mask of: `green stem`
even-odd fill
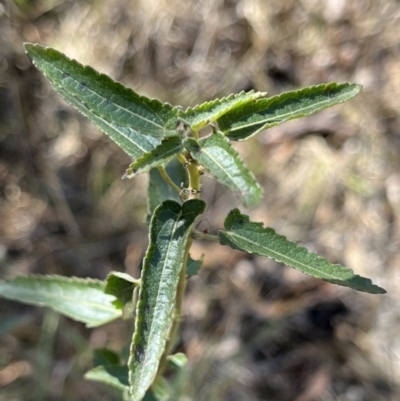
[[[161,176],[168,185],[169,185],[179,194],[181,190],[172,180],[169,176],[165,168],[161,166],[157,167],[157,168]]]

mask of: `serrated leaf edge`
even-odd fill
[[[99,72],[89,65],[84,65],[75,59],[70,58],[63,53],[51,47],[25,42],[24,46],[26,54],[31,58],[33,63],[53,85],[59,89],[65,90],[65,87],[53,81],[38,65],[29,52],[38,48],[40,51],[53,52],[59,56],[93,74],[98,77],[97,78],[106,80],[108,83],[113,85],[120,90],[125,91],[127,96],[132,96],[140,100],[141,103],[157,116],[161,125],[156,124],[155,122],[140,115],[135,114],[136,117],[144,121],[164,130],[168,129],[158,112],[153,109],[154,106],[161,106],[162,109],[169,113],[176,110],[176,116],[178,116],[179,108],[167,102],[162,102],[155,98],[151,98],[141,95],[129,88],[114,80],[107,75]],[[113,121],[108,119],[89,107],[86,108],[95,115],[102,118],[111,123],[123,127],[130,127],[130,124],[124,125],[119,122],[121,121]],[[64,72],[45,59],[40,55],[36,53],[43,61],[55,68],[62,73]],[[132,111],[114,103],[116,107],[129,113],[133,115]],[[85,87],[97,96],[102,98],[104,101],[108,101],[98,93],[87,87]],[[71,76],[69,77],[79,84],[79,82]],[[172,130],[171,126],[168,130]],[[144,132],[143,135],[147,135]]]
[[[335,105],[340,104],[359,94],[363,86],[346,82],[342,83],[331,82],[326,84],[320,84],[287,92],[268,98],[256,100],[253,107],[257,107],[257,103],[261,102],[265,102],[266,104],[265,108],[261,109],[256,112],[250,112],[240,118],[243,120],[249,118],[252,114],[256,114],[266,110],[273,105],[281,103],[288,99],[297,97],[301,95],[307,96],[307,92],[311,93],[314,91],[321,91],[325,89],[330,89],[337,88],[341,86],[344,88],[349,87],[353,87],[358,90],[351,97],[341,100],[332,105],[328,104],[325,106],[319,107],[318,110],[309,110],[315,108],[315,104],[305,107],[303,113],[296,112],[296,115],[291,118],[289,117],[294,113],[287,113],[288,118],[284,119],[279,118],[279,122],[266,122],[263,126],[244,138],[237,138],[229,133],[254,125],[255,126],[263,123],[262,121],[258,122],[253,122],[247,125],[241,125],[235,128],[235,123],[233,123],[230,129],[220,129],[232,140],[237,140],[241,141],[249,139],[264,130],[283,123],[292,119],[301,118]],[[329,103],[329,97],[328,100],[319,102],[318,104]]]
[[[223,171],[225,171],[228,176],[236,189],[236,190],[230,186],[229,187],[226,183],[222,183],[231,189],[234,193],[238,193],[241,200],[247,206],[252,206],[255,204],[252,202],[248,202],[248,193],[236,185],[234,178],[230,175],[229,171],[222,168],[220,162],[210,155],[203,146],[204,142],[208,139],[210,139],[212,135],[219,135],[219,133],[213,133],[197,141],[193,138],[188,138],[184,140],[183,145],[192,142],[197,144],[200,148],[200,152],[206,153],[209,158]],[[258,195],[258,203],[261,198],[263,193],[263,189],[257,181],[254,175],[250,169],[246,165],[241,157],[235,148],[231,144],[228,138],[221,133],[220,137],[225,143],[230,150],[231,148],[231,154],[236,164],[244,169],[248,175],[248,178],[253,181],[253,185],[249,186],[254,190],[252,191],[257,191],[257,195],[255,192],[252,196]],[[209,171],[210,175],[214,176],[217,181],[219,181],[217,177],[216,177]],[[197,158],[193,155],[192,155],[195,160]],[[188,149],[188,150],[190,154],[190,150]]]
[[[343,271],[348,271],[349,276],[345,276],[344,279],[333,276],[331,278],[327,277],[314,276],[306,272],[302,271],[303,273],[315,278],[321,279],[329,282],[331,279],[335,284],[342,285],[341,283],[356,278],[361,278],[367,282],[370,286],[383,291],[384,294],[386,291],[380,287],[372,283],[370,279],[354,274],[353,270],[338,264],[332,264],[324,258],[317,254],[309,251],[305,248],[289,240],[284,235],[278,234],[272,227],[264,227],[264,223],[251,221],[248,215],[241,214],[238,209],[233,209],[226,218],[225,223],[225,230],[232,236],[234,236],[244,242],[250,243],[253,245],[255,244],[247,238],[231,232],[227,226],[229,224],[228,220],[239,216],[243,218],[245,224],[247,223],[251,224],[262,233],[262,232],[267,230],[276,235],[280,239],[287,241],[293,245],[293,250],[301,251],[304,254],[310,254],[316,257],[322,261],[326,261],[333,268],[338,268]],[[289,256],[280,254],[275,251],[269,251],[272,253],[277,255],[275,256],[266,256],[280,263],[287,264],[283,259],[291,259]],[[307,269],[316,271],[320,275],[321,271],[294,259],[294,263],[304,265]],[[225,235],[224,230],[219,230],[218,235],[221,245],[228,245],[222,240],[221,242],[221,236]],[[235,244],[231,244],[237,249],[243,251],[240,247]],[[329,276],[324,270],[324,275]],[[360,289],[360,291],[368,292],[368,291]],[[249,252],[244,250],[245,252],[252,253],[257,253],[255,252]],[[288,266],[299,270],[292,266]],[[227,240],[231,243],[228,237]]]

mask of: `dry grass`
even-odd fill
[[[181,345],[192,361],[181,382],[182,400],[371,401],[400,399],[399,287],[400,199],[400,74],[400,7],[395,0],[295,0],[277,1],[251,0],[155,0],[82,2],[55,0],[29,2],[22,0],[0,2],[0,264],[2,278],[31,272],[103,277],[112,269],[126,269],[137,276],[147,234],[142,219],[145,209],[146,176],[127,183],[119,179],[130,160],[55,94],[22,52],[23,40],[51,45],[145,94],[186,106],[236,91],[254,89],[275,93],[321,82],[348,81],[364,84],[363,93],[351,102],[303,120],[291,122],[264,132],[238,148],[265,187],[265,202],[250,214],[310,248],[369,277],[388,290],[388,296],[372,297],[323,284],[260,257],[250,258],[222,247],[208,247],[204,271],[190,282]],[[51,318],[37,310],[2,301],[0,308],[0,400],[107,400],[119,398],[92,384],[84,384],[80,377],[90,364],[90,347],[121,347],[130,337],[129,329],[118,324],[87,332],[80,325],[61,319],[51,331]],[[208,181],[205,196],[211,203],[206,217],[216,230],[227,212],[237,201]],[[54,348],[46,351],[40,338],[55,342]],[[194,251],[199,254],[205,250],[198,243]]]

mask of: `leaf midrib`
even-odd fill
[[[103,304],[97,303],[93,301],[89,301],[84,299],[80,299],[80,305],[82,304],[90,306],[94,306],[98,309],[101,309],[107,311],[114,311],[117,310],[113,307],[109,307]],[[63,292],[60,297],[60,294],[54,295],[51,293],[41,291],[41,293],[47,297],[51,300],[57,300],[61,298],[61,299],[70,301],[76,301],[78,297],[66,296]],[[24,292],[27,294],[37,295],[37,291],[34,291],[29,288],[25,289],[24,287]],[[36,301],[31,301],[34,302],[43,303],[43,301],[38,300]],[[101,289],[95,289],[93,290],[100,291],[102,290]],[[51,307],[57,307],[54,305],[48,306]],[[84,288],[83,291],[85,290]]]
[[[130,110],[118,104],[113,102],[116,107],[127,112],[127,113],[151,124],[158,128],[166,130],[165,125],[159,125],[164,123],[163,122],[159,115],[146,104],[141,101],[139,97],[137,97],[138,101],[157,117],[160,123],[157,123],[142,116],[134,113]],[[41,56],[36,53],[36,55],[42,59],[46,63],[50,66],[56,69],[61,75],[64,71]],[[104,97],[98,93],[92,90],[90,87],[86,86],[85,90],[89,90],[93,94],[101,98],[103,102],[107,102],[108,99]],[[63,79],[70,79],[79,85],[81,83],[70,75]],[[93,114],[97,115],[93,109],[88,107],[88,108]],[[115,123],[114,121],[108,121],[111,123]],[[128,127],[131,125],[127,124],[126,126]],[[53,82],[57,85],[58,87],[57,83]],[[82,66],[84,68],[86,67]],[[124,88],[129,89],[130,88]]]
[[[294,262],[294,264],[301,265],[307,269],[318,273],[316,274],[321,274],[321,271],[313,267],[290,257],[284,254],[282,254],[265,246],[265,245],[254,242],[250,240],[246,237],[244,237],[234,232],[230,231],[223,231],[221,232],[226,233],[230,236],[238,238],[240,241],[249,243],[251,245],[265,249],[272,254],[277,255],[277,261],[283,261],[285,259]],[[324,271],[322,273],[327,277],[315,276],[321,278],[325,278],[337,280],[345,281],[349,279],[355,275],[352,272],[352,276],[344,279],[329,274]],[[340,266],[343,270],[345,268]],[[279,257],[283,259],[279,260]],[[337,267],[334,265],[329,265],[333,266]],[[258,252],[253,252],[256,253]],[[351,269],[346,269],[349,270]]]
[[[317,103],[312,103],[314,104],[299,109],[294,112],[291,112],[283,114],[276,115],[272,117],[257,121],[247,124],[238,126],[232,125],[233,128],[228,128],[227,132],[231,133],[232,132],[258,125],[271,123],[278,122],[273,120],[278,118],[280,121],[289,116],[296,113],[305,112],[316,107],[324,104],[325,103],[329,103],[332,98],[328,98]],[[268,108],[266,108],[254,113],[250,112],[241,118],[245,119],[252,115],[264,112]],[[279,104],[283,103],[286,99],[285,99],[278,103]],[[267,107],[274,103],[272,101]],[[293,99],[300,102],[302,102],[298,99]]]
[[[179,221],[182,211],[180,211],[176,216],[174,224],[168,243],[168,247],[166,252],[162,269],[162,272],[160,280],[160,284],[158,288],[155,305],[158,306],[162,285],[163,280],[166,269],[167,260],[169,260],[169,255],[172,245],[172,241],[174,234],[176,231],[176,227]],[[149,352],[147,352],[149,347],[152,343],[152,339],[154,336],[154,332],[153,328],[154,322],[154,313],[151,324],[149,340],[147,344],[145,355],[145,359],[143,363],[141,363],[142,367],[146,365],[146,362],[150,359],[148,358]],[[140,382],[142,382],[143,373],[144,369],[142,368],[140,371]]]
[[[89,108],[84,107],[83,104],[78,102],[81,105],[93,115],[100,120],[112,130],[123,137],[131,143],[133,144],[143,152],[143,154],[147,153],[148,151],[140,146],[141,145],[134,141],[130,137],[126,136],[123,132],[118,130],[119,129],[115,127],[119,125],[118,124],[114,122],[106,120],[101,116]],[[73,95],[71,95],[63,89],[59,88],[60,92],[61,93],[70,100],[71,103],[77,102]],[[136,131],[134,128],[127,126],[124,128],[129,128]],[[141,134],[144,135],[146,134]]]

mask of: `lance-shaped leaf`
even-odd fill
[[[151,151],[157,147],[161,143],[161,139],[142,134],[130,127],[123,127],[108,121],[101,117],[96,115],[82,104],[77,97],[71,95],[63,89],[59,88],[58,91],[66,101],[72,105],[92,122],[101,130],[106,134],[132,158],[139,158],[146,153]]]
[[[182,203],[178,193],[170,186],[165,182],[157,169],[152,169],[149,174],[148,195],[148,214],[146,220],[149,223],[156,207],[160,205],[164,201],[169,199]],[[173,182],[179,187],[182,183],[187,187],[187,174],[185,169],[181,163],[177,159],[173,159],[167,166],[166,169],[167,173]]]
[[[228,136],[231,140],[245,140],[265,129],[282,123],[289,120],[309,115],[313,113],[351,99],[360,92],[362,87],[360,85],[344,83],[342,84],[330,83],[313,86],[294,91],[284,93],[280,95],[265,99],[260,99],[253,102],[249,102],[240,107],[237,107],[225,114],[217,121],[219,129]]]
[[[89,327],[95,327],[100,326],[121,317],[122,312],[113,305],[115,297],[104,293],[105,283],[101,281],[92,279],[70,278],[52,275],[50,276],[25,276],[6,281],[0,281],[0,296],[12,300],[32,305],[48,307],[60,313],[73,319],[84,323]]]
[[[209,171],[217,180],[231,189],[238,195],[240,200],[247,206],[254,206],[261,200],[263,192],[252,173],[248,170],[239,154],[232,146],[227,138],[221,132],[216,132],[208,136],[197,141],[193,138],[188,138],[184,141],[184,145],[195,159]]]
[[[262,256],[266,256],[311,276],[336,284],[349,287],[357,290],[372,293],[381,294],[387,291],[375,285],[368,279],[354,274],[352,270],[344,267],[338,264],[331,264],[325,259],[292,242],[288,241],[284,236],[278,234],[271,228],[264,228],[262,223],[253,222],[249,221],[249,217],[240,213],[239,209],[234,209],[228,215],[225,221],[225,230],[219,231],[218,236],[221,244],[250,253],[254,253]]]
[[[185,111],[179,111],[179,118],[193,129],[198,129],[211,122],[215,121],[223,115],[237,107],[243,106],[246,104],[266,95],[266,92],[255,92],[253,91],[245,92],[244,91],[237,94],[232,94],[224,98],[215,100],[198,105],[192,108],[189,108]]]
[[[163,202],[155,211],[150,224],[150,243],[145,257],[143,266],[135,326],[135,331],[131,346],[131,354],[128,364],[130,375],[130,393],[133,401],[141,401],[154,379],[158,369],[159,362],[164,350],[171,321],[171,316],[175,300],[176,292],[185,252],[185,247],[196,219],[205,209],[205,203],[200,200],[194,199],[183,203],[182,207],[179,203],[170,200]]]
[[[134,161],[129,167],[126,172],[126,177],[131,178],[136,175],[148,171],[152,168],[157,166],[166,164],[170,159],[183,150],[182,142],[180,136],[174,136],[162,140],[161,144],[151,151],[145,154],[141,157]]]
[[[116,82],[107,76],[96,71],[92,67],[82,65],[76,61],[70,59],[63,54],[53,49],[26,43],[25,47],[26,51],[36,65],[63,96],[68,95],[67,100],[80,111],[84,108],[91,113],[84,113],[96,116],[101,119],[120,127],[127,127],[143,135],[148,135],[160,139],[166,137],[176,135],[175,127],[178,109],[154,99],[144,97]],[[93,118],[95,124],[97,119]],[[71,103],[71,98],[75,99]]]

